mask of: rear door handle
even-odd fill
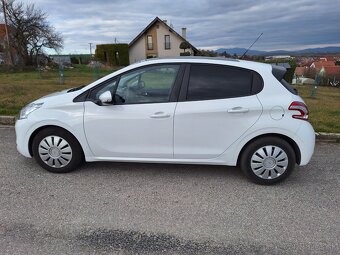
[[[164,118],[168,118],[172,115],[162,112],[157,112],[155,113],[151,115],[150,114],[150,118],[158,118],[156,119]]]
[[[244,113],[249,112],[249,109],[248,108],[238,107],[233,107],[235,108],[228,109],[228,113]]]

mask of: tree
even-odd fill
[[[225,51],[221,53],[220,52],[220,56],[226,57],[227,58],[231,58],[232,56]]]
[[[31,65],[36,62],[38,55],[44,52],[44,49],[53,49],[57,51],[63,48],[63,39],[60,33],[56,32],[54,27],[49,24],[47,20],[47,14],[38,8],[33,4],[29,4],[25,5],[21,2],[16,2],[16,0],[10,0],[4,3],[8,20],[8,24],[12,29],[10,34],[12,46],[18,56],[20,61],[27,65]]]
[[[186,41],[185,41],[181,42],[181,43],[179,47],[181,50],[182,48],[185,53],[185,50],[190,48],[190,44]]]
[[[206,50],[200,49],[199,53],[196,55],[201,56],[210,57],[214,57],[218,56],[217,52],[210,50]]]

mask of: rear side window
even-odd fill
[[[250,70],[234,67],[218,65],[204,64],[192,64],[190,70],[190,74],[187,95],[187,101],[219,99],[248,96],[262,90],[263,82],[261,77]]]

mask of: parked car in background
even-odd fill
[[[315,138],[314,130],[308,120],[308,109],[302,99],[283,79],[286,69],[282,67],[240,60],[196,57],[183,57],[170,59],[154,59],[134,64],[113,73],[87,86],[63,91],[39,99],[21,109],[20,118],[16,123],[17,147],[22,155],[35,158],[42,167],[51,172],[62,173],[68,172],[76,168],[84,161],[110,161],[203,164],[239,166],[252,181],[262,184],[271,184],[285,179],[292,171],[296,164],[305,165],[310,161],[314,150]]]

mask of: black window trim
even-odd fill
[[[112,82],[113,80],[117,80],[116,87],[114,88],[113,95],[116,93],[116,90],[120,80],[121,76],[122,76],[140,69],[156,66],[164,66],[175,65],[179,66],[179,69],[170,93],[169,101],[165,102],[148,102],[140,103],[118,104],[114,104],[114,103],[111,105],[130,105],[147,104],[164,103],[168,103],[177,102],[182,83],[184,73],[186,65],[185,63],[178,62],[175,62],[171,63],[159,63],[148,65],[141,66],[137,68],[132,69],[122,73],[107,80],[102,82],[99,84],[85,91],[73,99],[73,102],[82,102],[89,101],[94,103],[98,103],[92,98],[90,98],[92,91],[97,89],[100,87],[106,86],[107,84]]]
[[[153,36],[151,35],[147,35],[147,50],[153,50]],[[151,43],[149,43],[149,38],[151,38]],[[150,46],[152,47],[149,47]]]
[[[238,69],[245,71],[251,72],[252,77],[251,78],[252,82],[251,87],[251,91],[249,95],[246,95],[248,96],[252,96],[257,94],[261,92],[262,91],[264,86],[264,82],[262,76],[257,72],[251,69],[229,65],[218,64],[212,63],[188,63],[186,67],[185,72],[183,79],[182,85],[179,96],[178,101],[179,102],[203,101],[213,100],[217,100],[233,98],[237,98],[237,96],[235,97],[231,97],[212,99],[206,99],[188,100],[187,97],[189,84],[190,76],[190,70],[192,65],[211,65],[227,67]],[[261,79],[262,84],[261,89],[255,92],[253,92],[254,74],[254,73],[258,75]],[[246,96],[242,96],[242,97],[246,97]]]
[[[170,50],[171,48],[170,35],[164,35],[164,49],[166,50]],[[169,39],[168,44],[168,48],[167,46],[167,43],[166,38],[168,37]]]

